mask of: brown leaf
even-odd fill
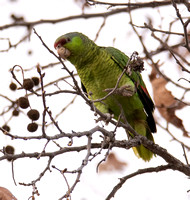
[[[114,153],[110,153],[108,156],[108,157],[105,163],[100,164],[99,168],[99,172],[110,171],[119,171],[123,170],[124,167],[128,165],[126,164],[128,163],[119,161]]]
[[[9,190],[3,187],[0,187],[0,200],[17,200]]]
[[[184,127],[181,119],[179,118],[175,115],[175,111],[181,109],[186,105],[176,100],[170,91],[167,90],[165,86],[166,86],[167,82],[164,78],[155,76],[154,72],[152,72],[150,76],[151,83],[152,83],[154,99],[156,106],[158,109],[160,113],[165,119],[168,123],[170,123],[179,128],[183,131],[184,136],[188,136],[187,132]]]

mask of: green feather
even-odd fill
[[[76,68],[84,89],[89,94],[89,98],[95,100],[104,97],[108,93],[104,90],[115,87],[116,83],[129,59],[124,53],[112,47],[102,47],[98,46],[86,36],[81,33],[73,32],[75,33],[69,33],[62,36],[57,39],[54,46],[57,47],[59,43],[65,48],[69,50],[71,54],[67,58]],[[147,91],[140,73],[133,70],[130,76],[126,73],[121,77],[118,87],[127,86],[135,93],[131,96],[125,96],[115,93],[110,96],[101,102],[96,102],[95,105],[101,112],[114,114],[114,118],[117,120],[121,113],[125,113],[120,117],[123,122],[127,120],[131,126],[135,129],[135,131],[153,141],[154,141],[151,132],[156,132],[156,128],[152,113],[154,109],[154,105]],[[154,154],[142,145],[133,148],[136,155],[146,161],[149,161]],[[129,137],[133,137],[133,135],[128,132]]]

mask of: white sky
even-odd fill
[[[188,178],[183,174],[169,170],[171,171],[141,175],[127,181],[114,198],[120,200],[126,199],[157,200],[164,200],[168,199],[177,200],[181,199],[186,200],[190,198],[187,192],[190,188],[190,184]],[[129,164],[122,172],[96,174],[96,164],[104,157],[105,151],[85,168],[80,182],[72,194],[72,200],[100,200],[105,198],[120,178],[141,168],[160,165],[165,163],[161,158],[157,157],[152,159],[149,163],[145,163],[134,156],[132,150],[114,149],[119,159]],[[0,26],[12,22],[9,16],[13,13],[16,15],[24,16],[26,21],[33,21],[43,19],[53,19],[65,17],[72,15],[81,14],[81,7],[70,0],[57,0],[53,1],[49,0],[18,0],[18,2],[11,3],[7,0],[0,0]],[[16,64],[20,65],[24,68],[30,68],[38,63],[45,65],[56,60],[42,45],[36,35],[32,33],[30,40],[6,53],[0,53],[1,71],[0,75],[1,81],[0,93],[4,93],[13,99],[17,96],[24,95],[24,91],[18,91],[17,93],[7,92],[9,84],[11,80],[11,74],[7,71]],[[32,191],[31,187],[24,187],[17,184],[22,181],[27,183],[36,178],[46,165],[47,159],[18,159],[14,164],[14,169],[17,186],[14,185],[11,172],[11,164],[6,161],[0,162],[0,186],[5,187],[11,191],[19,200],[26,200],[30,196]],[[142,48],[136,36],[131,32],[128,14],[120,14],[109,17],[106,22],[106,26],[102,30],[96,44],[103,46],[112,46],[114,37],[116,39],[114,45],[125,53],[130,55],[133,51],[137,51],[142,55]],[[54,25],[49,24],[34,26],[38,33],[52,50],[55,39],[59,36],[68,32],[77,31],[82,32],[87,35],[93,40],[97,32],[103,21],[102,17],[97,19],[77,20],[60,23]],[[78,97],[75,104],[70,107],[59,120],[64,131],[84,131],[93,128],[95,125],[94,121],[95,117],[86,104]],[[63,177],[56,171],[52,169],[52,173],[47,173],[37,185],[40,195],[36,200],[53,199],[57,199],[63,195],[67,188]],[[38,141],[24,142],[26,141],[11,141],[10,138],[0,134],[0,148],[8,144],[12,144],[16,149],[16,153],[37,151],[41,152],[45,144]],[[162,130],[158,128],[158,133],[154,135],[155,141],[178,158],[184,161],[182,149],[179,143],[169,141],[172,138]],[[79,167],[83,158],[85,157],[85,152],[63,155],[53,160],[53,164],[61,169],[67,168],[73,170]],[[136,25],[143,25],[147,16],[154,15],[154,20],[155,26],[160,24],[160,15],[157,10],[143,9],[133,14]],[[26,33],[25,28],[18,27],[0,31],[0,38],[10,37],[12,43],[16,42]],[[48,106],[56,113],[63,104],[65,105],[74,97],[70,95],[60,95],[59,98],[47,98]],[[22,117],[11,122],[11,127],[14,127],[14,134],[27,135],[25,121],[25,126],[19,119],[27,120],[24,115]],[[65,74],[61,68],[61,65],[47,71],[44,82],[47,82]],[[176,15],[173,9],[168,12],[168,8],[164,8],[161,14],[165,14],[164,24],[167,28],[167,19]],[[106,7],[100,6],[96,6],[86,10],[86,12],[99,12],[106,11]],[[167,67],[166,71],[175,81],[183,74],[171,73],[172,65]],[[143,75],[148,88],[151,92],[151,86],[147,77],[150,70],[148,66]],[[146,31],[148,38],[145,43],[152,48],[156,44]],[[126,135],[119,129],[117,138],[122,139],[126,139]],[[31,101],[32,106],[40,107],[40,98],[36,101]],[[6,41],[0,41],[0,49],[4,49],[7,45]],[[185,118],[185,127],[190,131],[189,119]],[[180,116],[189,115],[189,109],[179,113]],[[72,185],[73,175],[66,175],[71,186]],[[54,151],[55,145],[48,145],[47,151]],[[26,50],[33,50],[32,56],[27,56]],[[174,128],[172,130],[178,133],[177,136],[181,137],[181,132]],[[60,84],[62,88],[69,88],[66,83]],[[55,129],[51,129],[48,134],[54,134]],[[67,66],[74,70],[72,65],[66,62]],[[86,142],[79,140],[74,143],[79,144]],[[158,120],[161,120],[160,115],[156,112]],[[6,105],[7,101],[2,101],[2,105]],[[113,126],[108,126],[108,130],[112,130]],[[64,146],[69,141],[62,141]],[[177,26],[179,32],[183,30]],[[180,96],[180,91],[175,91]],[[26,76],[32,75],[27,72]],[[3,118],[0,122],[3,123]]]

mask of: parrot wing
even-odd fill
[[[137,71],[132,71],[132,73],[130,76],[127,74],[125,75],[129,76],[136,86],[137,92],[142,103],[143,103],[144,109],[147,115],[147,122],[151,132],[156,132],[156,128],[155,121],[153,117],[152,113],[155,107],[153,102],[147,90],[140,73]],[[129,59],[124,53],[117,49],[112,47],[101,47],[105,49],[114,61],[122,70],[123,71]]]

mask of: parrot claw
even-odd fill
[[[109,113],[105,113],[106,117],[106,119],[104,119],[104,120],[106,124],[107,126],[110,121],[114,116],[114,115]]]
[[[106,117],[107,118],[99,117],[96,121],[96,123],[102,120],[106,122],[105,123],[107,126],[110,121],[114,116],[114,115],[109,113],[105,113]]]
[[[128,85],[125,85],[121,86],[122,87],[116,89],[112,88],[105,89],[106,92],[110,92],[114,90],[114,91],[113,94],[118,94],[124,96],[131,97],[135,92],[132,86]]]
[[[124,85],[125,86],[121,86],[119,89],[118,87],[119,93],[123,96],[125,96],[129,97],[133,95],[134,94],[134,90],[132,86],[128,85]]]

